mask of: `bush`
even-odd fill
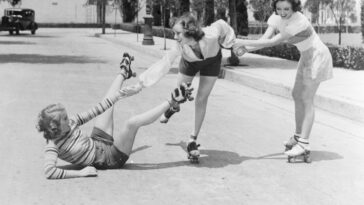
[[[341,67],[354,70],[364,70],[364,48],[360,47],[346,46],[339,46],[328,44],[329,49],[333,59],[333,65],[336,67]],[[285,59],[298,61],[300,57],[299,50],[295,46],[288,44],[279,44],[281,45],[259,49],[261,50],[254,51],[254,53],[269,56],[283,58]]]
[[[339,46],[331,44],[327,44],[333,59],[333,65],[336,67],[341,67],[354,70],[364,70],[364,48],[360,47],[346,46]],[[281,44],[276,46],[263,48],[259,50],[252,52],[254,53],[274,57],[284,58],[285,59],[298,61],[300,57],[299,50],[294,46],[290,44]],[[124,23],[120,24],[120,28],[127,31],[133,32],[137,32],[137,25],[130,23]],[[157,27],[153,26],[153,35],[159,37],[164,37],[163,31],[163,27]],[[169,28],[165,28],[166,38],[172,39],[174,38],[174,34],[173,30]],[[141,32],[143,32],[143,25],[138,25],[141,26]]]

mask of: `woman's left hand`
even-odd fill
[[[235,54],[235,55],[239,56],[239,57],[243,55],[247,52],[248,52],[248,51],[244,44],[240,42],[236,43],[234,43],[233,47],[232,45],[232,49]]]

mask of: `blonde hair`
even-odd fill
[[[170,22],[171,27],[172,27],[177,24],[181,24],[182,28],[183,28],[184,32],[183,31],[185,37],[193,38],[196,41],[198,41],[202,39],[205,34],[202,30],[201,26],[194,14],[191,12],[186,12],[181,16],[177,18],[172,18]]]
[[[61,131],[60,128],[60,118],[56,116],[58,116],[62,114],[67,114],[65,107],[62,104],[58,103],[57,104],[53,104],[49,105],[43,109],[42,109],[38,115],[38,121],[36,127],[39,132],[43,132],[43,136],[47,141],[51,139]]]

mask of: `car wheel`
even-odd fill
[[[32,29],[34,30],[31,30],[31,34],[34,35],[35,35],[36,31],[37,30]]]

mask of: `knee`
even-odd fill
[[[140,127],[138,118],[136,117],[132,117],[128,119],[125,124],[128,129],[138,129]]]
[[[303,92],[297,92],[293,91],[292,94],[293,99],[295,103],[300,103],[304,105],[312,105],[313,103],[313,97],[311,97]]]

